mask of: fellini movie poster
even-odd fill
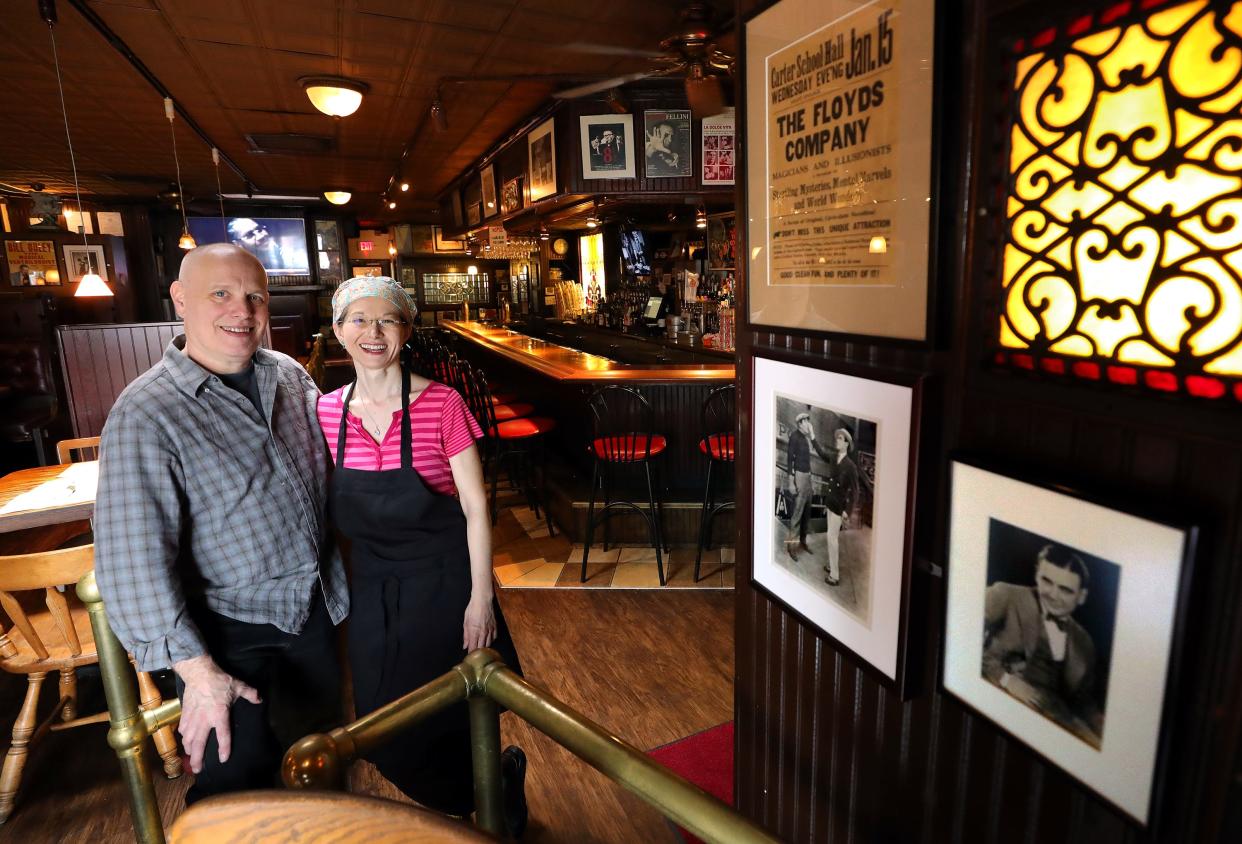
[[[769,285],[889,286],[895,283],[889,243],[894,235],[894,213],[898,195],[900,108],[901,18],[888,9],[872,5],[808,35],[767,57],[767,170],[770,236]]]

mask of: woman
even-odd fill
[[[417,308],[397,281],[384,277],[355,277],[341,284],[332,298],[334,333],[355,364],[356,382],[320,398],[317,413],[335,465],[330,484],[330,511],[335,526],[351,543],[351,613],[348,628],[348,644],[357,716],[361,717],[446,672],[477,647],[496,648],[510,668],[520,672],[518,659],[493,591],[490,522],[479,454],[474,442],[482,431],[455,390],[412,373],[401,361],[401,350],[411,334]],[[416,801],[448,814],[468,815],[473,808],[468,712],[465,702],[450,707],[369,756],[386,777]],[[519,748],[506,749],[502,768],[506,776],[506,817],[515,835],[526,822],[522,792],[525,758]]]

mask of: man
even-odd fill
[[[810,551],[806,541],[813,493],[810,455],[812,447],[823,460],[831,460],[830,456],[816,442],[809,411],[797,414],[794,430],[790,433],[787,443],[787,467],[790,478],[790,492],[796,496],[794,508],[790,520],[789,537],[786,541],[786,553],[796,561],[798,550]],[[798,536],[797,541],[792,537],[796,529]]]
[[[675,133],[673,128],[668,122],[661,122],[646,133],[645,156],[649,161],[655,159],[662,163],[667,168],[677,168],[679,164],[679,154],[671,148]]]
[[[233,244],[237,245],[255,256],[265,268],[273,270],[293,269],[286,260],[282,246],[271,234],[266,226],[250,218],[235,218],[228,223],[228,232]]]
[[[827,459],[828,467],[825,477],[824,491],[827,514],[827,543],[829,562],[824,568],[826,574],[825,581],[830,587],[840,584],[839,559],[839,535],[844,521],[852,510],[859,486],[859,474],[855,464],[847,455],[852,446],[852,434],[842,426],[834,431],[834,453]]]
[[[1091,636],[1071,615],[1087,601],[1090,576],[1082,557],[1061,546],[1048,543],[1037,554],[1034,587],[1000,582],[988,586],[985,598],[985,636],[982,663],[982,675],[1019,700],[1068,728],[1085,728],[1089,739],[1098,746],[1103,720],[1093,696],[1095,649]]]
[[[302,368],[286,356],[258,348],[269,321],[266,274],[256,258],[235,245],[215,244],[189,251],[169,292],[186,331],[170,343],[162,360],[128,386],[113,406],[103,433],[95,524],[97,578],[113,628],[143,671],[172,666],[183,706],[179,729],[196,778],[186,804],[215,793],[273,786],[284,749],[300,736],[340,723],[339,673],[332,628],[349,610],[342,564],[325,531],[327,456],[316,420],[318,390]]]

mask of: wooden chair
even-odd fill
[[[28,676],[27,692],[12,732],[12,741],[0,770],[0,823],[4,822],[12,812],[28,752],[47,732],[108,721],[108,712],[78,717],[76,668],[99,662],[88,614],[71,589],[63,590],[56,588],[73,584],[93,567],[93,544],[48,552],[0,557],[0,604],[11,625],[7,630],[0,626],[0,670]],[[168,778],[181,775],[181,761],[170,727],[155,733],[155,743]],[[60,698],[43,722],[37,722],[38,699],[45,679],[50,671],[58,671]],[[147,673],[136,673],[143,709],[153,709],[163,702],[154,683]]]
[[[99,453],[100,437],[94,436],[62,440],[57,442],[56,447],[58,461],[61,465],[98,459]]]
[[[324,390],[325,378],[325,336],[318,333],[314,335],[310,354],[305,367],[308,373],[320,390]]]

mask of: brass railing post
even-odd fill
[[[150,769],[142,746],[149,733],[147,724],[139,710],[134,677],[127,654],[113,633],[105,615],[103,603],[92,571],[83,576],[77,584],[77,594],[88,610],[99,659],[100,670],[110,715],[108,742],[119,759],[130,798],[130,808],[137,841],[141,844],[164,844],[165,839]],[[156,719],[168,723],[176,720],[176,713],[169,702],[152,713]]]
[[[491,664],[500,659],[499,654],[486,648],[471,652],[461,667],[467,678],[475,804],[477,825],[497,837],[505,838],[500,751],[499,707],[481,690],[482,679]]]

